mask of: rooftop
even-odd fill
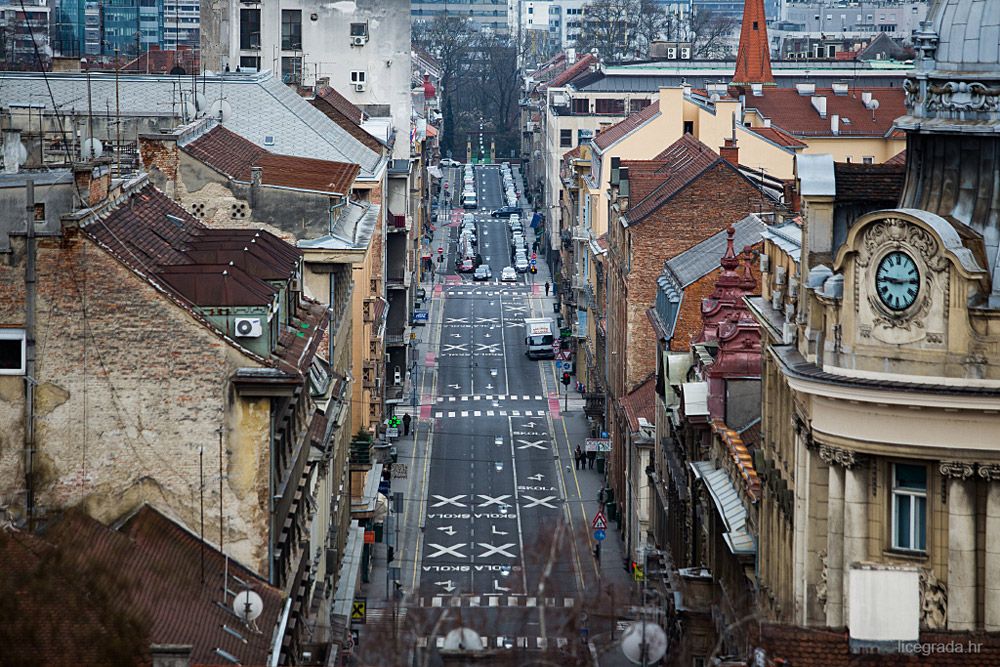
[[[128,117],[168,118],[172,121],[188,122],[202,116],[217,115],[222,108],[225,127],[256,144],[278,154],[345,162],[360,165],[362,178],[371,179],[381,170],[382,156],[361,142],[310,104],[269,71],[251,74],[230,73],[183,78],[168,76],[123,73],[119,75],[102,71],[89,74],[91,103],[94,110],[120,109],[122,115]],[[64,114],[81,116],[86,114],[88,102],[88,77],[83,73],[48,72],[45,77],[35,72],[0,72],[0,106],[43,108],[51,112],[54,104]]]
[[[659,100],[656,100],[638,112],[628,116],[623,120],[602,131],[594,138],[593,143],[599,150],[605,150],[643,125],[660,115]]]
[[[251,182],[251,168],[261,167],[262,184],[342,195],[348,194],[361,168],[354,164],[274,154],[224,127],[217,125],[207,132],[189,141],[180,140],[179,145],[185,152],[230,178],[247,183]]]
[[[878,164],[833,163],[836,182],[836,201],[841,202],[852,202],[881,203],[888,207],[894,207],[899,200],[902,193],[905,179],[905,163],[897,163]]]
[[[835,93],[833,89],[815,88],[813,93],[805,94],[794,88],[764,88],[759,95],[746,95],[745,106],[747,112],[754,111],[763,118],[770,120],[772,128],[776,127],[788,134],[798,137],[821,137],[846,136],[885,137],[892,131],[895,119],[905,114],[904,96],[901,88],[846,88],[843,94]],[[871,98],[878,101],[878,109],[870,109],[863,100],[865,93],[870,93]],[[831,127],[833,115],[839,116],[839,126],[836,135]],[[818,110],[817,105],[826,105],[822,111]]]

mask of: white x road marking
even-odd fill
[[[516,442],[524,443],[516,448],[520,450],[531,448],[543,450],[547,448],[541,445],[546,441],[544,440],[529,441],[520,439]]]
[[[515,305],[511,305],[507,307],[507,311],[512,312],[526,312],[526,306]]]
[[[466,494],[462,494],[449,498],[439,495],[434,494],[432,497],[440,501],[430,506],[433,507],[441,507],[447,505],[453,505],[457,507],[466,507],[466,504],[456,502]]]
[[[555,509],[556,507],[549,502],[557,499],[557,496],[548,496],[542,499],[538,499],[522,493],[521,498],[531,501],[531,503],[523,506],[525,508],[529,508],[541,505],[545,507]]]
[[[491,344],[477,344],[477,348],[476,352],[483,352],[496,353],[499,343]]]
[[[476,507],[485,507],[494,504],[500,505],[504,505],[504,500],[511,497],[509,494],[496,497],[491,496],[482,494],[476,494],[481,498],[486,501],[482,503]]]
[[[476,324],[497,324],[497,318],[476,318]]]
[[[444,348],[441,353],[450,352],[448,351],[469,352],[465,349],[467,344],[444,344]]]
[[[458,549],[465,547],[465,543],[462,543],[449,547],[431,543],[428,543],[428,547],[439,550],[434,553],[427,556],[427,558],[433,558],[445,555],[450,555],[462,559],[466,558],[463,554],[458,552]]]
[[[505,544],[498,547],[485,543],[478,543],[480,547],[489,550],[477,557],[481,559],[497,554],[511,558],[515,558],[515,555],[506,551],[509,549],[515,547],[514,543]]]
[[[457,317],[459,318],[452,317],[448,317],[445,324],[464,323],[468,324],[467,318],[463,317]]]

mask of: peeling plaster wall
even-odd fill
[[[269,406],[266,401],[241,401],[227,381],[236,368],[258,366],[73,229],[62,238],[38,240],[36,467],[39,508],[54,509],[81,504],[100,521],[112,522],[146,501],[170,513],[193,531],[200,531],[199,450],[204,447],[206,539],[218,542],[220,511],[219,486],[219,433],[222,428],[224,550],[245,564],[266,573]],[[23,377],[0,378],[0,495],[8,497],[23,489],[22,445]],[[23,280],[23,238],[17,238],[16,263],[0,262],[0,285]],[[16,321],[23,309],[23,300],[1,299],[0,322]]]

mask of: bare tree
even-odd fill
[[[636,22],[639,11],[640,0],[596,0],[584,7],[584,24],[576,45],[586,51],[597,51],[602,60],[619,61],[632,59],[636,51],[638,35]]]
[[[714,13],[708,10],[694,11],[688,22],[687,31],[692,50],[692,57],[696,59],[721,59],[731,54],[732,49],[731,38],[739,26],[738,21],[733,17]]]
[[[642,57],[648,57],[650,46],[653,42],[670,33],[673,18],[664,5],[652,0],[639,0],[637,4],[637,12],[634,18],[635,22],[635,30],[637,37],[637,49]]]

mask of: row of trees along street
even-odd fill
[[[442,153],[464,160],[467,139],[475,137],[481,130],[495,141],[498,156],[517,154],[519,148],[518,103],[521,90],[519,63],[528,66],[544,61],[559,50],[560,44],[553,42],[538,44],[536,31],[528,30],[520,44],[513,38],[481,29],[463,16],[442,14],[431,21],[414,24],[413,43],[436,57],[442,72],[444,126]],[[686,17],[679,17],[654,0],[596,0],[584,7],[582,33],[576,45],[578,53],[596,53],[603,62],[622,62],[647,59],[652,42],[662,39],[688,43],[693,59],[716,59],[725,57],[732,49],[731,37],[739,26],[736,19],[706,11],[694,12]]]

